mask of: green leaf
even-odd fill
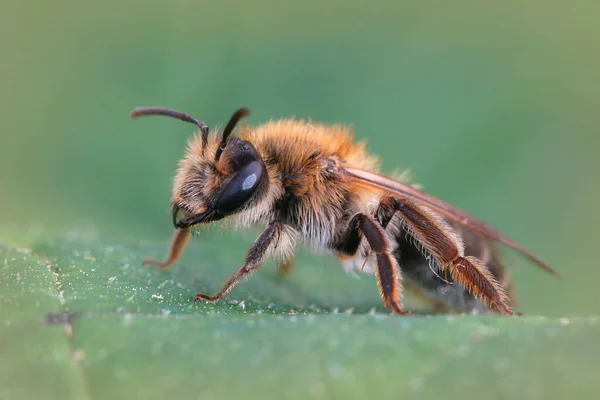
[[[60,324],[54,324],[49,317],[61,313],[65,306],[63,293],[58,280],[58,267],[35,255],[28,248],[9,248],[2,246],[0,252],[0,399],[54,398],[71,399],[86,399],[85,378],[83,371],[73,360],[75,353],[72,340],[72,330]]]
[[[144,398],[255,399],[270,398],[456,398],[556,398],[592,396],[600,387],[596,378],[599,356],[600,321],[596,318],[557,319],[540,317],[429,316],[398,318],[381,308],[372,276],[356,280],[328,264],[308,261],[317,260],[301,255],[296,272],[279,280],[271,263],[238,287],[226,300],[210,305],[193,302],[193,296],[198,290],[212,293],[239,264],[244,254],[215,253],[216,242],[231,238],[226,235],[207,235],[192,244],[187,258],[171,270],[161,271],[140,265],[146,255],[160,256],[166,245],[125,240],[109,243],[94,235],[74,233],[51,242],[40,237],[27,248],[1,247],[0,317],[3,322],[0,333],[0,398],[46,398],[75,399]]]

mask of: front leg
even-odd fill
[[[150,258],[146,258],[143,262],[144,265],[151,265],[155,266],[160,269],[165,269],[170,267],[177,262],[180,258],[190,237],[190,233],[188,229],[177,229],[174,235],[168,252],[167,259],[163,262]]]
[[[283,227],[282,224],[276,221],[272,221],[265,230],[254,243],[247,253],[245,264],[228,279],[221,289],[216,295],[212,296],[204,294],[197,294],[194,301],[200,301],[213,302],[217,301],[229,293],[236,285],[250,274],[260,268],[265,255],[271,244],[275,241],[275,247]]]
[[[281,278],[282,277],[289,274],[294,270],[295,266],[295,258],[296,257],[292,256],[290,257],[285,259],[278,264],[278,267],[277,276]]]

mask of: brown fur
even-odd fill
[[[509,301],[498,281],[508,287],[510,283],[492,242],[444,219],[431,210],[418,204],[404,203],[404,209],[398,209],[400,219],[393,220],[388,229],[379,228],[367,232],[350,232],[350,219],[361,213],[370,221],[376,221],[377,211],[385,202],[385,194],[379,187],[354,183],[340,172],[347,168],[378,173],[378,160],[366,151],[364,143],[355,142],[350,128],[338,125],[332,126],[284,118],[255,127],[241,126],[236,140],[230,137],[219,160],[214,162],[222,137],[219,131],[210,135],[205,145],[200,134],[190,138],[185,156],[181,161],[174,181],[172,201],[188,217],[207,212],[214,208],[219,196],[236,177],[234,140],[249,144],[256,150],[266,173],[258,189],[238,210],[223,217],[241,227],[258,223],[264,226],[277,223],[275,244],[250,250],[256,257],[252,270],[257,269],[264,256],[279,256],[282,273],[293,268],[293,250],[298,240],[315,248],[332,250],[346,265],[363,263],[367,271],[377,274],[384,304],[403,314],[401,295],[402,287],[400,276],[408,247],[401,237],[408,234],[417,242],[411,246],[422,256],[433,255],[440,271],[446,271],[475,298],[480,298],[502,313],[511,314]],[[409,281],[408,287],[418,291],[422,298],[429,298],[434,308],[462,309],[450,299],[446,302],[428,292],[426,280],[442,278],[430,277]],[[159,263],[163,267],[172,265],[180,256],[187,237],[180,232],[176,237],[180,244],[174,242],[167,263]],[[243,268],[226,283],[228,293],[245,276]],[[364,239],[365,234],[370,235],[378,257],[370,257],[371,249]],[[428,261],[420,261],[415,257],[414,269],[431,268]],[[197,295],[201,299],[217,299],[227,293],[221,291],[217,296]],[[353,240],[359,251],[348,250]],[[484,266],[488,261],[492,264],[489,270]],[[372,263],[379,259],[379,269]]]

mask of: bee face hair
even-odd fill
[[[188,144],[188,153],[181,163],[175,179],[172,203],[172,216],[175,227],[183,229],[196,224],[216,221],[242,210],[265,191],[267,182],[264,163],[251,142],[230,136],[240,119],[249,114],[249,110],[244,108],[237,110],[232,116],[222,133],[209,136],[209,129],[206,124],[184,113],[161,107],[136,108],[132,113],[132,117],[155,115],[168,116],[195,124],[200,128],[200,138],[192,138]],[[184,218],[178,220],[179,213],[183,213]]]
[[[209,137],[207,147],[198,148],[199,141],[192,139],[189,144],[187,155],[181,162],[176,175],[172,201],[174,225],[179,228],[183,228],[200,223],[206,223],[218,220],[241,211],[260,198],[267,188],[268,184],[267,175],[263,161],[252,144],[247,141],[237,138],[233,138],[227,141],[225,147],[221,147],[222,140],[219,136]],[[177,216],[181,209],[185,217],[177,222]],[[219,149],[223,149],[217,161],[214,156]]]

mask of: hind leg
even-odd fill
[[[382,226],[388,227],[395,215],[399,217],[390,228],[399,246],[395,250],[395,256],[405,272],[405,276],[409,279],[422,297],[428,299],[438,309],[448,308],[457,312],[494,310],[506,315],[513,315],[511,300],[496,273],[504,269],[490,265],[492,246],[484,244],[483,240],[476,241],[486,253],[475,256],[466,249],[464,241],[469,235],[450,225],[438,216],[415,204],[393,198],[383,198],[376,215]],[[413,242],[406,239],[408,232]]]

